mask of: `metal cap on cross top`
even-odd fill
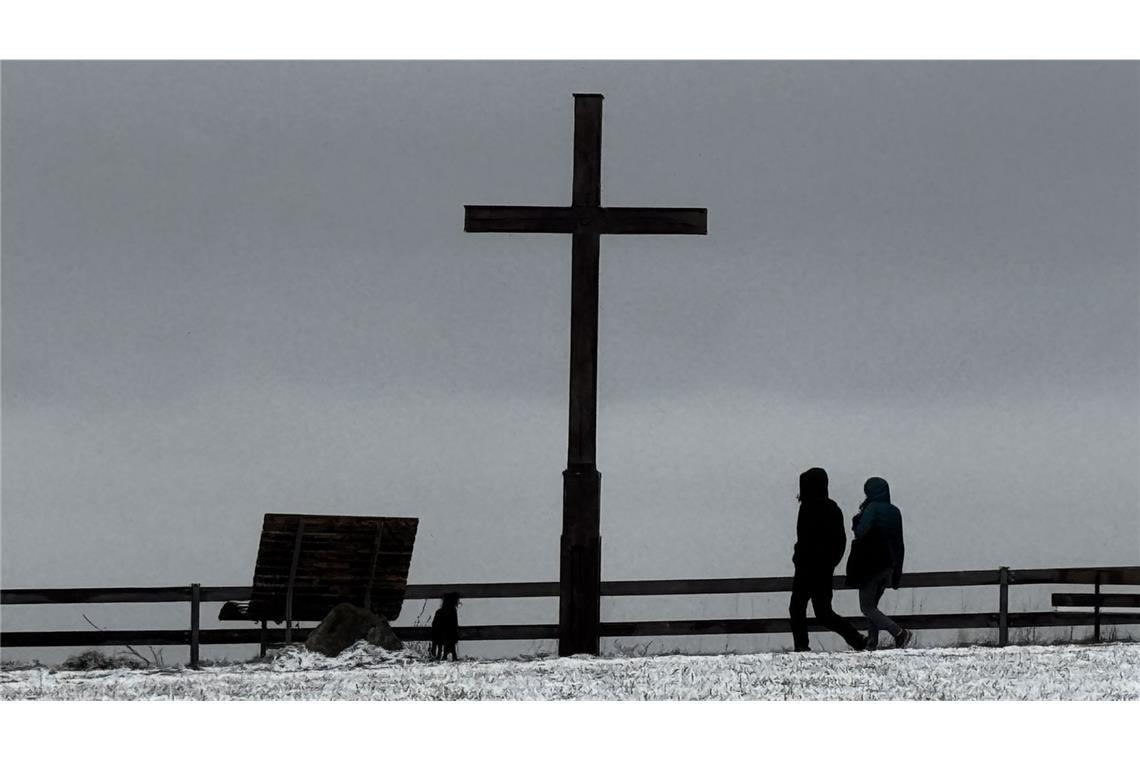
[[[707,235],[707,208],[609,207],[601,206],[601,170],[602,94],[575,93],[574,104],[573,180],[570,206],[465,206],[464,231],[476,233],[552,233],[572,235],[572,263],[568,454],[564,478],[560,571],[559,654],[598,654],[600,613],[600,475],[596,467],[597,353],[598,336],[599,237],[606,234]]]

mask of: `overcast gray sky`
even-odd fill
[[[463,203],[566,205],[571,191],[572,92],[604,93],[603,204],[709,207],[708,237],[615,237],[602,239],[598,466],[602,473],[603,576],[608,579],[789,574],[798,472],[819,465],[831,472],[832,494],[849,516],[869,475],[885,476],[906,519],[908,570],[1136,563],[1140,558],[1140,73],[1137,63],[420,63],[22,63],[2,66],[3,586],[249,583],[262,514],[271,511],[419,516],[411,582],[555,580],[566,438],[570,249],[568,236],[463,234]]]

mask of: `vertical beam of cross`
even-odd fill
[[[560,578],[559,655],[599,654],[601,568],[600,505],[600,474],[596,468],[597,368],[600,243],[598,231],[588,229],[572,233],[572,261],[568,446],[567,467],[563,474],[563,527],[560,543]],[[601,168],[601,129],[602,95],[574,95],[573,208],[600,208]]]
[[[526,206],[465,206],[465,232],[512,232],[567,233],[572,234],[572,260],[568,447],[567,466],[563,473],[563,521],[560,560],[559,654],[599,653],[601,568],[600,531],[600,474],[596,468],[598,314],[599,285],[599,238],[603,234],[707,234],[706,208],[601,207],[601,142],[602,94],[575,94],[572,204],[568,207]]]

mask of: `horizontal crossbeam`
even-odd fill
[[[696,235],[707,235],[707,208],[602,207],[496,206],[469,206],[465,207],[465,232],[518,233],[558,233]]]

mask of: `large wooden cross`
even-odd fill
[[[565,472],[560,572],[559,654],[598,654],[599,640],[601,571],[600,556],[600,474],[596,468],[596,408],[599,269],[599,235],[608,234],[706,234],[706,208],[602,207],[601,202],[601,140],[602,94],[574,94],[573,198],[570,206],[465,206],[465,232],[572,234],[572,259],[568,461]]]

